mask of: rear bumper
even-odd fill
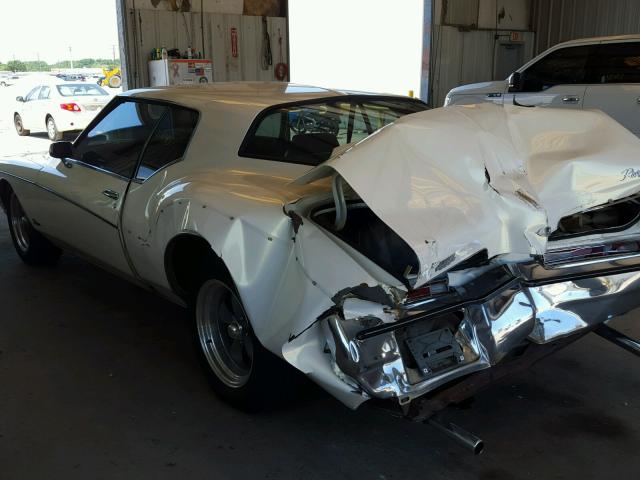
[[[372,322],[370,311],[359,316],[353,303],[327,317],[326,334],[331,341],[335,370],[369,397],[383,399],[396,398],[400,404],[405,404],[457,378],[495,366],[528,344],[547,345],[562,339],[564,344],[604,322],[640,306],[640,264],[635,270],[550,281],[539,284],[518,277],[499,287],[482,299],[450,305],[443,309],[410,314],[394,323],[381,324],[382,328],[366,329],[360,325]]]
[[[62,132],[67,131],[82,130],[87,127],[90,122],[91,122],[98,112],[69,112],[62,110],[54,115],[53,116],[57,129]]]

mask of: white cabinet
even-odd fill
[[[166,60],[153,60],[149,61],[149,72],[150,86],[161,86],[209,83],[213,81],[213,76],[212,61],[204,59],[168,59]]]

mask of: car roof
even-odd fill
[[[577,39],[571,40],[555,45],[554,47],[566,46],[578,44],[594,44],[604,42],[629,41],[635,40],[640,41],[640,34],[629,34],[627,35],[606,36],[598,37],[594,37]]]
[[[330,89],[314,86],[272,81],[274,82],[219,82],[203,84],[147,88],[127,91],[119,95],[169,101],[200,110],[215,110],[217,106],[223,105],[227,108],[236,105],[239,110],[256,113],[274,105],[295,102],[351,95],[377,95],[372,93]]]

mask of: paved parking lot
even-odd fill
[[[430,427],[399,420],[369,408],[352,412],[323,392],[310,387],[279,410],[254,416],[242,414],[221,403],[211,392],[198,368],[183,310],[69,255],[55,268],[35,269],[24,266],[13,251],[4,216],[0,215],[0,479],[140,479],[144,478],[289,479],[403,479],[426,478],[468,479],[635,479],[640,468],[640,359],[591,334],[526,372],[512,377],[477,396],[471,409],[450,411],[451,419],[485,439],[486,453],[476,458]],[[4,156],[47,150],[49,142],[45,136],[18,138],[4,115],[0,120],[0,147]],[[615,322],[624,333],[640,338],[640,318],[637,312]]]

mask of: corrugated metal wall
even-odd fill
[[[533,24],[537,34],[535,46],[535,54],[539,53],[556,44],[571,39],[624,34],[640,33],[640,2],[633,0],[533,0]]]
[[[240,15],[204,13],[204,41],[206,57],[213,60],[214,81],[251,80],[275,80],[274,66],[280,61],[281,55],[284,62],[288,64],[287,51],[287,31],[286,18],[278,17],[268,17],[268,29],[270,34],[273,65],[262,71],[261,64],[262,38],[263,34],[261,17]],[[149,85],[148,70],[148,61],[152,49],[157,47],[178,48],[183,52],[189,45],[200,51],[202,47],[201,13],[182,13],[158,10],[138,9],[128,9],[127,42],[130,74],[134,84],[127,87],[134,88]],[[238,57],[231,56],[231,28],[236,28],[238,33]],[[282,36],[282,52],[281,54],[278,39]]]

